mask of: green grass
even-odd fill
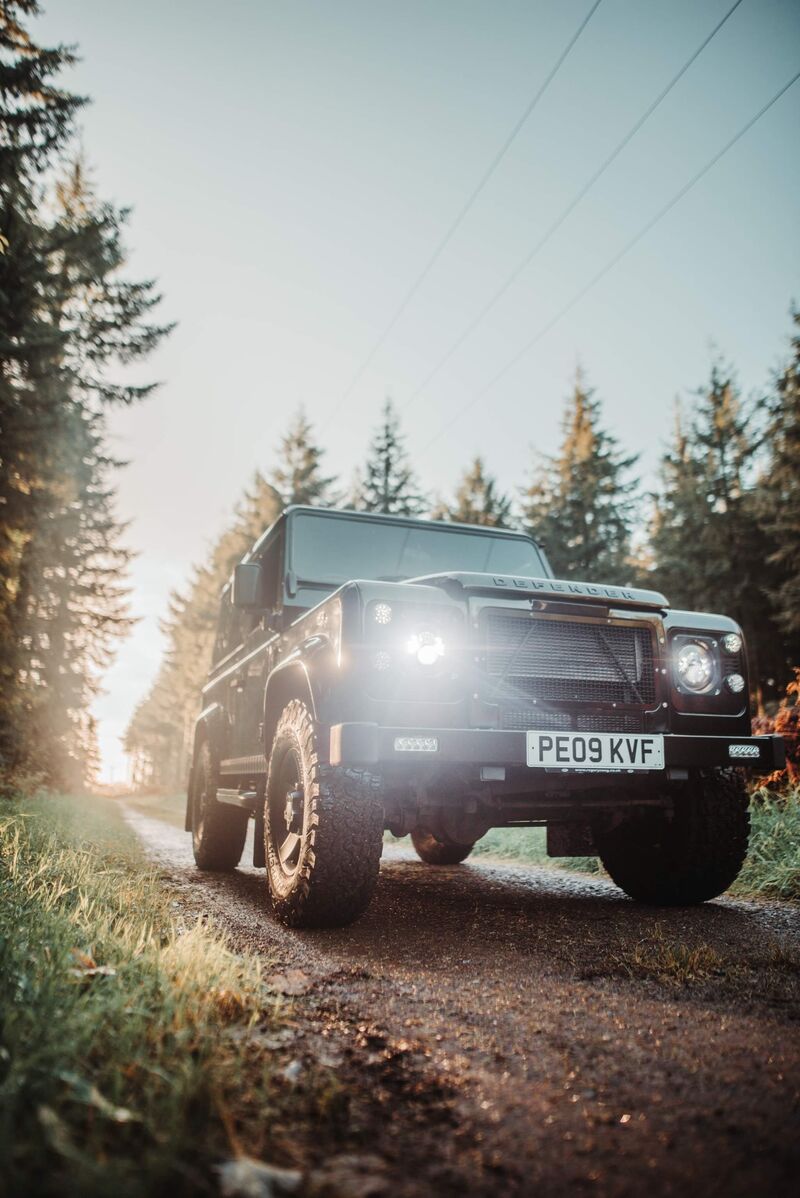
[[[629,978],[652,979],[663,984],[672,983],[683,985],[695,982],[705,982],[725,975],[727,963],[719,953],[707,944],[691,946],[684,943],[672,943],[665,939],[662,931],[657,927],[648,941],[638,943],[631,948],[610,954],[610,966]]]
[[[553,860],[546,855],[546,828],[493,828],[474,846],[472,857],[488,856],[519,863],[541,866],[553,864]]]
[[[601,868],[597,859],[592,857],[568,858],[552,858],[547,855],[546,846],[546,828],[493,828],[476,845],[473,851],[473,856],[490,856],[512,862],[548,867],[580,870],[587,873],[600,873]]]
[[[756,791],[751,806],[751,830],[748,857],[732,892],[739,895],[753,895],[783,899],[800,899],[800,786],[779,795],[764,791]]]
[[[729,952],[703,942],[692,944],[677,940],[657,922],[646,938],[632,945],[611,946],[604,963],[595,976],[622,977],[630,981],[644,981],[667,987],[678,987],[713,993],[716,998],[748,1003],[756,993],[761,1001],[795,1006],[800,998],[800,955],[791,943],[766,943],[762,946]]]
[[[172,1195],[216,1193],[211,1163],[232,1155],[238,1139],[252,1149],[264,1131],[248,1133],[248,1119],[264,1121],[270,1102],[271,1054],[254,1051],[253,1043],[275,1028],[280,1018],[276,999],[265,991],[256,961],[233,954],[216,931],[201,925],[184,927],[157,875],[147,866],[110,800],[42,798],[0,804],[0,1158],[3,1162],[0,1189],[13,1194],[135,1197],[168,1192]]]

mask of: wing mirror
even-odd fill
[[[232,589],[232,602],[235,607],[241,609],[251,609],[260,607],[264,604],[262,600],[261,567],[257,562],[247,562],[237,564],[234,569]]]

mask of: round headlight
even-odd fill
[[[410,655],[415,656],[419,664],[426,666],[434,665],[444,654],[445,650],[444,644],[441,638],[431,631],[423,631],[410,637],[406,646],[407,651]]]
[[[677,676],[681,685],[692,692],[701,693],[710,688],[714,678],[714,658],[710,649],[700,641],[687,643],[679,650],[676,661]]]
[[[744,689],[745,685],[745,678],[740,674],[734,673],[727,676],[725,682],[728,688],[732,693],[737,694],[741,693]]]
[[[738,654],[742,648],[742,639],[740,635],[736,633],[729,633],[722,637],[722,646],[726,653],[733,654]]]

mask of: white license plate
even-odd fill
[[[599,733],[561,733],[553,731],[527,731],[527,763],[529,767],[570,770],[617,771],[644,770],[659,770],[664,768],[664,739],[662,735]]]

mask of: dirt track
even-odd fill
[[[753,1196],[794,1192],[800,1165],[800,909],[723,900],[692,911],[637,908],[609,883],[562,872],[484,863],[448,868],[424,867],[410,853],[390,849],[371,910],[355,927],[335,932],[292,932],[275,923],[266,910],[263,872],[245,868],[230,876],[198,874],[193,865],[188,834],[128,809],[128,817],[176,890],[187,917],[205,911],[241,948],[267,955],[272,973],[299,970],[286,987],[305,992],[295,1005],[286,1050],[290,1076],[330,1069],[348,1094],[347,1117],[336,1137],[338,1151],[368,1155],[359,1184],[344,1161],[351,1195],[538,1194]],[[315,1164],[332,1150],[308,1128],[304,1136],[287,1135],[283,1163]]]

